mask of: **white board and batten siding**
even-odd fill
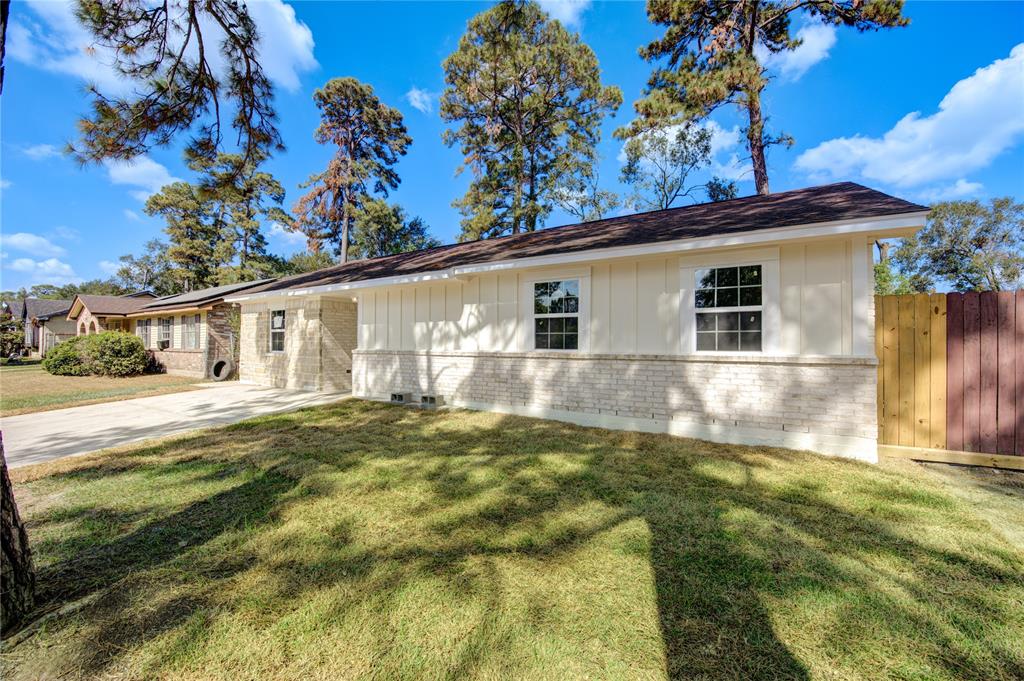
[[[721,250],[678,256],[647,256],[508,272],[483,273],[457,281],[430,282],[358,291],[358,348],[370,350],[513,352],[532,350],[532,287],[534,282],[573,278],[581,281],[580,351],[595,354],[636,355],[677,355],[693,353],[693,283],[696,269],[758,263],[763,267],[763,355],[797,355],[868,356],[874,351],[871,337],[871,247],[866,237],[808,241],[754,248]]]

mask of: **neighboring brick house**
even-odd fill
[[[909,235],[924,226],[927,208],[850,182],[608,219],[345,264],[272,282],[226,298],[241,305],[241,379],[259,384],[322,390],[351,390],[357,396],[378,398],[411,393],[414,400],[440,396],[447,404],[558,419],[587,425],[670,433],[724,442],[776,445],[876,461],[876,363],[873,340],[873,245],[876,240]]]
[[[76,323],[79,335],[106,330],[117,330],[137,334],[167,373],[202,378],[213,377],[215,369],[236,365],[236,332],[232,325],[233,305],[224,302],[223,297],[230,293],[239,293],[255,286],[266,284],[273,280],[265,279],[210,288],[159,298],[153,297],[77,296],[67,317]]]
[[[23,324],[25,350],[31,355],[38,356],[42,355],[56,343],[75,335],[75,327],[65,319],[72,301],[34,298],[24,298],[23,300],[4,301],[4,307]]]

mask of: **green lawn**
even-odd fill
[[[842,679],[1019,679],[1024,677],[1024,550],[1001,533],[1001,525],[1022,522],[1023,502],[993,525],[975,510],[980,496],[960,497],[930,470],[909,462],[874,466],[785,451],[720,445],[671,437],[606,431],[486,413],[430,412],[354,400],[13,472],[15,487],[36,553],[41,613],[78,601],[87,605],[49,620],[37,634],[1,653],[2,678],[265,679],[573,679],[577,678]],[[1004,474],[989,492],[1024,500],[1022,477]]]
[[[0,416],[10,416],[75,406],[192,390],[198,379],[164,374],[152,374],[125,378],[96,376],[56,376],[45,372],[38,362],[0,367]]]

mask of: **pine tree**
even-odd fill
[[[180,291],[190,291],[215,285],[219,260],[217,250],[223,231],[223,222],[215,213],[215,206],[211,200],[202,196],[197,187],[187,182],[179,181],[165,186],[147,200],[144,211],[149,215],[162,217],[166,222],[165,232],[170,240],[166,255],[171,264],[171,277]]]
[[[280,206],[286,196],[283,187],[271,174],[258,169],[258,163],[264,160],[261,156],[253,163],[236,154],[219,154],[213,163],[201,158],[192,159],[190,166],[201,174],[198,184],[199,195],[213,204],[222,236],[214,252],[219,265],[217,279],[220,284],[248,281],[272,275],[278,265],[267,251],[267,240],[261,228],[266,221],[290,225],[291,219]]]
[[[140,291],[149,290],[159,296],[179,293],[172,275],[167,244],[158,239],[152,239],[144,244],[144,252],[139,257],[129,254],[119,257],[120,266],[115,276],[126,291]]]
[[[665,28],[664,35],[640,50],[641,57],[651,62],[664,62],[651,74],[646,97],[635,104],[639,118],[631,128],[634,133],[642,132],[656,122],[677,122],[681,119],[703,119],[725,103],[737,106],[747,118],[746,137],[758,194],[770,192],[765,149],[776,144],[792,145],[792,138],[783,134],[770,135],[765,129],[766,117],[763,112],[762,94],[768,81],[765,67],[755,55],[762,48],[771,54],[796,49],[801,43],[790,35],[791,20],[798,11],[828,24],[849,26],[861,31],[907,25],[910,21],[901,15],[904,0],[805,0],[797,2],[768,0],[648,0],[647,11],[650,21]]]
[[[92,115],[79,121],[81,140],[69,149],[81,162],[97,162],[107,159],[129,160],[159,146],[167,146],[178,134],[191,133],[190,154],[214,159],[223,139],[221,112],[235,112],[231,121],[244,156],[248,159],[283,148],[272,103],[274,90],[260,63],[260,36],[244,2],[236,0],[169,0],[155,3],[144,0],[78,0],[76,15],[98,44],[113,51],[116,71],[133,85],[130,95],[110,97],[91,85]],[[219,73],[213,66],[218,60],[224,64]]]
[[[438,240],[429,235],[427,225],[418,217],[407,219],[404,211],[400,206],[378,199],[371,199],[366,201],[357,213],[351,248],[352,258],[360,259],[380,257],[429,248],[441,245]]]
[[[465,165],[475,176],[466,195],[454,203],[463,215],[461,241],[537,229],[554,205],[553,192],[565,176],[577,173],[592,161],[603,117],[622,103],[619,88],[602,86],[597,58],[591,49],[531,0],[506,0],[472,18],[455,52],[444,61],[446,87],[441,100],[441,118],[455,126],[443,134],[448,146],[460,146]]]
[[[336,150],[325,171],[312,175],[304,187],[310,190],[296,202],[293,210],[296,216],[293,228],[305,234],[311,251],[317,253],[326,243],[334,246],[342,262],[347,262],[350,234],[357,211],[372,193],[386,197],[389,191],[397,188],[401,180],[393,167],[412,142],[399,111],[381,102],[370,86],[350,77],[332,79],[322,88],[315,91],[313,98],[321,113],[321,122],[313,135],[317,142],[337,146]]]

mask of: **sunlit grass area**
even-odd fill
[[[37,555],[40,614],[76,603],[21,643],[2,649],[4,679],[53,678],[226,679],[471,678],[495,679],[652,678],[1005,679],[1024,678],[1024,552],[926,469],[907,463],[872,466],[792,452],[583,428],[539,420],[461,411],[425,412],[350,399],[328,407],[268,417],[198,434],[13,471],[12,476]],[[993,484],[995,494],[1024,498],[1021,477],[1009,475]]]
[[[0,369],[0,415],[9,416],[89,404],[192,390],[198,379],[164,374],[152,374],[125,378],[96,376],[55,376],[44,371],[39,363],[4,366]]]

